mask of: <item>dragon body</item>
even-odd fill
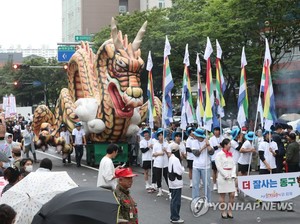
[[[76,122],[82,122],[82,123],[90,141],[95,142],[112,142],[125,141],[127,137],[137,133],[139,129],[137,125],[146,119],[148,103],[143,104],[143,91],[141,88],[140,73],[144,66],[139,47],[146,28],[146,23],[142,26],[133,42],[129,43],[126,35],[122,35],[121,31],[118,31],[114,20],[112,18],[111,31],[111,38],[103,43],[96,54],[94,54],[88,44],[83,42],[78,46],[76,51],[73,55],[68,64],[68,88],[62,89],[56,106],[54,115],[44,104],[40,106],[34,111],[33,129],[36,135],[41,137],[41,131],[44,131],[43,136],[55,136],[59,128],[60,124],[64,123],[67,127],[69,131],[72,131]],[[161,103],[159,99],[155,97],[154,105],[157,113],[156,125],[160,126],[161,108]],[[54,144],[62,144],[59,138],[54,140]]]

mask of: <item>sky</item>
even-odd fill
[[[42,48],[43,46],[50,49],[57,49],[57,43],[62,41],[62,0],[0,0],[0,45],[2,49],[13,48],[18,48],[19,46],[24,49],[30,47],[36,49]]]

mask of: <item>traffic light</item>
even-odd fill
[[[63,68],[66,72],[68,69],[68,64],[64,64],[63,67]]]
[[[24,64],[14,64],[13,67],[13,69],[17,70],[18,69],[29,69],[30,67],[30,65]]]

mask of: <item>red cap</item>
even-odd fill
[[[125,177],[133,177],[138,175],[133,173],[131,168],[119,168],[121,169],[117,169],[115,172],[115,174],[116,178]]]

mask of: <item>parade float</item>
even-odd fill
[[[140,73],[144,67],[144,62],[141,56],[141,52],[139,48],[146,28],[147,22],[144,23],[132,43],[128,43],[127,35],[123,36],[121,31],[118,30],[114,19],[112,17],[111,28],[111,38],[103,43],[98,50],[96,54],[94,54],[88,43],[81,42],[76,51],[68,62],[68,88],[62,88],[54,113],[51,112],[47,106],[43,105],[38,106],[34,113],[34,117],[32,126],[35,134],[37,136],[36,143],[38,147],[45,147],[49,144],[62,146],[64,151],[72,150],[68,146],[64,145],[64,141],[57,136],[58,131],[61,124],[65,124],[71,133],[77,122],[81,122],[84,128],[88,142],[86,147],[87,151],[87,162],[91,165],[96,165],[106,153],[106,147],[110,142],[117,143],[123,149],[116,159],[116,162],[126,162],[128,158],[128,149],[127,138],[133,135],[136,135],[139,130],[139,124],[147,118],[147,102],[143,105],[143,91],[141,88]],[[157,114],[157,118],[161,118],[161,103],[159,99],[155,97],[154,103]],[[157,119],[158,127],[161,122]]]

